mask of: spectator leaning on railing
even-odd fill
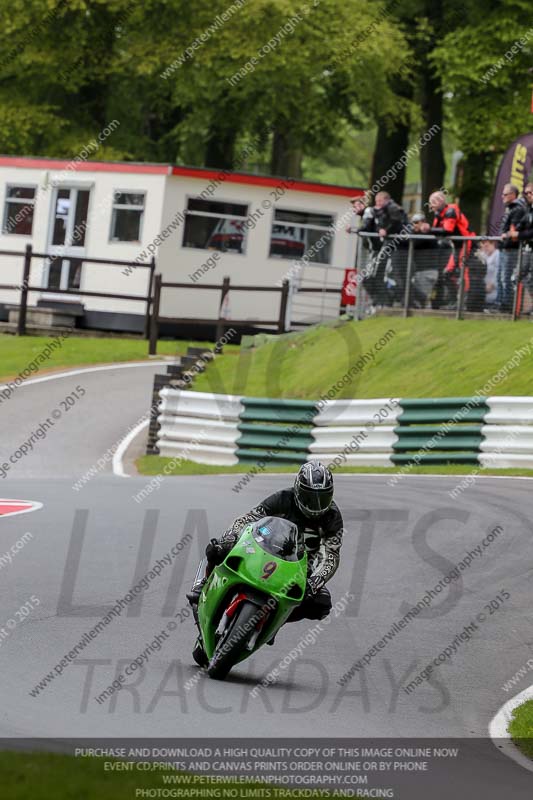
[[[358,196],[351,199],[350,202],[354,212],[360,219],[359,228],[348,227],[347,230],[350,233],[364,232],[369,233],[377,233],[375,210],[374,208],[366,205],[365,201]],[[377,237],[368,237],[364,240],[370,249],[377,252],[380,248],[381,244]]]
[[[363,238],[364,245],[369,249],[371,256],[365,267],[365,274],[363,285],[375,306],[385,304],[385,288],[383,280],[384,276],[385,261],[383,261],[383,270],[381,270],[381,260],[378,255],[382,244],[381,239],[376,236]],[[356,229],[349,227],[347,232],[367,233],[378,234],[377,207],[369,207],[361,197],[355,197],[350,200],[353,210],[360,219],[360,225]],[[381,272],[381,281],[378,279]]]
[[[365,266],[365,276],[363,279],[363,285],[372,299],[372,303],[376,305],[383,302],[382,293],[382,288],[376,285],[375,273],[378,265],[377,256],[381,246],[381,240],[376,236],[363,237],[363,246],[369,251],[368,262]],[[376,209],[367,205],[365,200],[358,196],[351,199],[350,202],[354,212],[359,219],[359,223],[358,227],[347,227],[348,233],[366,233],[377,234],[376,213]],[[362,264],[356,265],[361,269]]]
[[[388,192],[381,191],[376,194],[375,201],[375,217],[379,235],[384,241],[384,246],[377,258],[376,280],[379,284],[379,289],[385,291],[384,279],[387,262],[390,256],[392,264],[392,280],[394,287],[390,296],[384,295],[386,303],[396,300],[402,302],[404,292],[407,258],[407,251],[408,243],[405,236],[399,238],[400,234],[407,233],[408,218],[403,208],[393,200]],[[387,248],[386,237],[397,237],[392,240],[394,244],[393,249]]]
[[[525,213],[521,221],[515,234],[511,234],[511,238],[530,243],[533,239],[533,182],[529,182],[524,189],[525,201],[526,199]]]
[[[438,279],[438,273],[436,254],[438,243],[435,239],[413,239],[413,245],[414,271],[412,297],[412,305],[416,308],[426,308]],[[410,234],[424,234],[424,228],[427,224],[425,214],[417,213],[412,216],[408,228]]]
[[[498,277],[501,251],[499,249],[496,242],[491,239],[481,242],[480,248],[476,251],[476,255],[486,268],[485,277],[485,306],[488,311],[497,310],[497,301],[498,293],[497,289],[498,283]]]
[[[500,232],[502,238],[501,249],[500,268],[498,278],[498,303],[500,311],[507,313],[511,313],[513,309],[513,284],[512,277],[517,265],[519,242],[514,233],[518,232],[526,215],[526,203],[519,195],[519,189],[513,184],[508,183],[503,188],[502,197],[505,207],[505,211],[501,221]]]
[[[454,307],[456,301],[459,270],[462,262],[466,260],[470,252],[470,243],[461,245],[460,243],[454,248],[447,243],[441,242],[441,256],[438,261],[439,278],[436,288],[435,298],[432,304],[433,308],[438,308],[447,303],[449,307]],[[454,236],[473,236],[468,220],[457,204],[448,202],[445,192],[437,191],[431,194],[429,198],[429,206],[435,216],[431,227],[427,222],[423,226],[423,232],[449,237]],[[468,270],[465,268],[465,291],[469,290],[469,279]]]
[[[466,297],[466,311],[479,313],[485,311],[486,299],[486,284],[487,266],[485,261],[479,257],[479,247],[475,244],[468,260],[468,266],[465,270],[465,276],[468,275],[468,293]]]
[[[529,293],[531,299],[533,299],[533,253],[532,249],[533,245],[533,183],[529,182],[525,187],[524,192],[526,202],[524,215],[514,230],[509,231],[506,237],[514,241],[522,244],[523,248],[521,269],[519,279],[524,281]]]

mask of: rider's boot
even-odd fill
[[[204,579],[197,584],[193,586],[190,592],[186,593],[186,597],[189,602],[191,606],[198,604],[202,589],[206,579]]]
[[[191,606],[197,606],[198,604],[202,589],[207,579],[207,559],[203,558],[200,563],[190,592],[185,595]]]

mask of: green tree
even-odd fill
[[[184,141],[205,141],[206,166],[233,166],[237,144],[243,137],[268,134],[271,148],[271,170],[276,174],[300,175],[303,156],[316,154],[338,142],[343,133],[341,121],[346,119],[356,126],[367,122],[373,115],[380,96],[391,95],[387,80],[404,57],[405,45],[403,33],[386,22],[384,32],[396,65],[382,58],[378,42],[371,35],[358,46],[357,57],[353,49],[354,34],[362,34],[375,18],[374,4],[366,0],[358,1],[357,14],[342,0],[297,0],[250,0],[188,57],[177,64],[188,46],[204,34],[227,7],[226,0],[195,4],[194,19],[189,27],[182,26],[179,11],[183,2],[174,0],[175,18],[172,24],[167,3],[157,28],[150,32],[157,41],[157,52],[162,79],[172,86],[172,102],[184,110],[181,132]],[[137,41],[136,63],[143,64],[140,48],[148,46]],[[262,55],[261,50],[270,42],[272,46],[269,53]],[[155,2],[148,13],[154,13],[157,6]],[[364,69],[359,68],[357,58],[363,63]]]
[[[450,127],[464,156],[461,173],[461,182],[458,188],[464,210],[477,230],[483,230],[482,204],[492,185],[495,166],[514,138],[532,129],[531,106],[531,75],[529,70],[533,48],[533,36],[527,37],[527,21],[531,19],[531,4],[525,0],[505,0],[505,2],[472,0],[467,7],[468,17],[463,26],[448,33],[432,54],[432,61],[446,88],[446,109]],[[511,52],[514,44],[516,52]]]
[[[129,40],[133,32],[147,26],[142,8],[130,0],[15,0],[10,6],[4,4],[0,9],[0,108],[0,143],[2,152],[72,157],[113,119],[118,119],[121,124],[99,149],[96,157],[106,159],[155,159],[159,156],[175,155],[175,146],[166,149],[166,137],[177,123],[179,115],[170,102],[169,91],[158,80],[137,76],[130,66],[128,56]]]
[[[432,131],[431,137],[420,150],[420,167],[423,198],[427,198],[430,192],[444,185],[446,166],[444,154],[444,93],[442,77],[433,60],[433,52],[447,34],[464,24],[465,9],[454,0],[408,0],[399,4],[392,1],[387,8],[392,21],[403,31],[409,49],[403,65],[399,65],[392,77],[390,87],[394,97],[393,108],[385,106],[379,110],[376,120],[378,126],[371,181],[375,182],[388,171],[403,154],[410,140],[417,140],[425,131]],[[401,170],[387,185],[388,191],[398,199],[402,198],[405,182],[405,170]]]

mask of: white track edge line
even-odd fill
[[[82,368],[78,368],[71,370],[59,372],[33,379],[28,379],[24,381],[15,388],[19,389],[22,386],[34,384],[76,375],[91,372],[104,371],[116,369],[130,368],[148,366],[159,366],[168,365],[171,361],[143,361],[141,362],[131,362],[97,366]],[[0,384],[0,391],[9,388],[7,384]]]
[[[512,712],[520,705],[526,701],[533,699],[533,684],[505,703],[494,716],[489,725],[489,734],[496,748],[521,766],[533,773],[533,761],[523,754],[519,749],[512,741],[507,727],[510,720]]]
[[[153,366],[167,366],[171,360],[159,361],[151,361],[131,362],[80,368],[59,372],[33,379],[29,379],[25,381],[17,387],[49,381],[91,372],[107,371],[117,369]],[[149,422],[148,418],[138,425],[122,440],[113,457],[113,473],[118,476],[123,477],[131,477],[123,470],[122,456],[132,440]],[[0,390],[8,388],[8,384],[0,384]]]
[[[123,459],[126,452],[131,443],[142,430],[148,426],[150,421],[149,419],[145,419],[129,432],[119,444],[113,456],[112,464],[113,472],[116,475],[120,477],[127,478],[131,477],[124,469]]]
[[[234,477],[246,473],[217,473],[173,475],[165,476],[169,478],[206,477],[212,478],[223,477]],[[384,478],[397,473],[340,473],[335,476],[335,480],[342,478],[356,478],[377,477]],[[483,476],[476,476],[476,480],[481,477],[484,480],[496,479],[511,480],[521,480],[532,481],[533,477],[521,476],[494,476],[487,475]],[[436,478],[440,479],[444,478],[450,479],[460,477],[460,475],[448,475],[436,474],[432,475],[424,474],[418,475],[406,475],[407,478],[427,478],[432,479]],[[289,472],[281,473],[269,472],[264,472],[254,477],[283,477],[292,474]],[[146,477],[148,476],[140,474],[136,477]]]
[[[398,475],[402,477],[395,483],[400,484],[403,478],[441,478],[450,479],[455,478],[468,477],[468,473],[464,474],[459,473],[455,475],[453,474],[408,474],[404,475],[401,473],[372,473],[339,473],[339,477],[384,477]],[[475,479],[487,480],[491,479],[495,480],[499,479],[510,480],[533,480],[533,476],[495,475],[484,475],[476,474]],[[270,474],[277,474],[275,473],[267,473]]]

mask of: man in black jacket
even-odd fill
[[[413,307],[423,308],[427,306],[429,298],[431,297],[439,276],[436,254],[438,250],[438,243],[436,239],[428,237],[427,239],[413,239],[414,270],[412,292]],[[427,223],[425,215],[419,212],[413,215],[408,227],[409,233],[418,235],[424,234]]]
[[[374,305],[383,304],[384,300],[384,293],[383,274],[381,278],[381,284],[378,283],[375,276],[378,264],[377,255],[382,245],[382,241],[377,234],[376,215],[376,208],[367,205],[365,200],[358,196],[350,200],[354,213],[361,219],[358,227],[348,227],[346,232],[361,234],[369,233],[375,235],[362,237],[364,252],[362,256],[364,263],[357,263],[357,268],[363,279],[363,285]]]
[[[221,563],[237,541],[244,527],[264,517],[281,517],[295,523],[303,536],[308,558],[307,590],[303,601],[292,613],[288,621],[298,621],[302,619],[322,619],[328,615],[332,605],[330,593],[325,585],[335,573],[339,565],[343,531],[343,521],[341,513],[333,498],[333,478],[329,469],[316,460],[303,464],[296,476],[294,485],[271,495],[245,515],[238,517],[223,534],[220,540],[212,539],[206,548],[206,558],[200,564],[192,590],[187,596],[192,606],[198,602],[205,581],[215,565]]]
[[[501,312],[512,313],[513,307],[513,288],[512,277],[517,265],[518,257],[518,242],[513,235],[515,231],[518,231],[526,214],[526,204],[519,196],[519,189],[514,184],[505,184],[502,195],[505,207],[505,211],[501,222],[500,233],[502,237],[500,264],[498,279],[498,300]]]
[[[367,205],[365,200],[361,196],[356,196],[350,200],[353,211],[360,219],[360,224],[356,227],[348,226],[347,233],[373,233],[377,234],[376,217],[376,211],[374,207]],[[375,251],[379,250],[380,244],[379,237],[366,237],[364,241],[368,244],[368,248]]]
[[[374,215],[376,228],[382,240],[382,247],[375,258],[371,277],[365,281],[365,287],[369,292],[375,305],[385,304],[389,299],[384,281],[387,262],[390,257],[392,264],[392,276],[395,286],[392,296],[394,300],[401,300],[404,292],[407,258],[407,229],[408,219],[404,209],[393,200],[388,192],[381,191],[376,194]]]
[[[380,237],[391,236],[400,233],[408,221],[404,209],[393,200],[388,192],[382,191],[377,193],[375,198],[376,218],[376,223]]]
[[[521,271],[517,279],[522,280],[529,276],[529,292],[533,295],[533,255],[531,248],[533,241],[533,183],[528,183],[524,190],[524,195],[526,200],[525,213],[515,229],[511,230],[507,233],[502,235],[502,239],[507,240],[511,240],[517,244],[522,243],[524,248],[522,258]]]
[[[525,188],[524,193],[526,200],[526,204],[524,207],[524,213],[522,217],[518,222],[514,229],[502,234],[502,240],[511,240],[515,243],[523,241],[531,241],[533,238],[533,183],[528,183]]]

